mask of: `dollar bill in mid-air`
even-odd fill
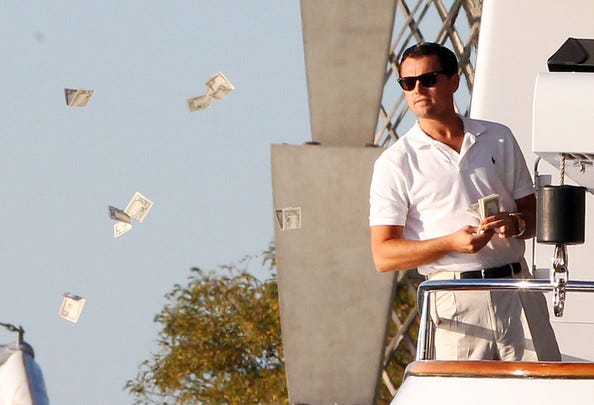
[[[132,229],[132,224],[124,222],[118,221],[113,225],[114,233],[114,238],[116,238],[127,232]]]
[[[206,84],[208,91],[207,95],[217,100],[219,100],[226,96],[228,93],[235,89],[231,83],[222,72],[218,72],[213,76],[209,78]]]
[[[82,312],[83,307],[86,301],[85,299],[81,297],[67,292],[68,293],[63,294],[63,298],[61,306],[59,312],[60,317],[68,320],[76,324]]]
[[[126,212],[122,210],[112,206],[108,206],[109,212],[109,217],[114,220],[123,222],[129,224],[131,224],[131,218]]]
[[[86,107],[94,93],[94,90],[90,89],[70,89],[66,88],[65,91],[66,105],[74,107]]]
[[[281,230],[293,230],[301,228],[301,207],[287,207],[275,211],[278,223]]]
[[[193,112],[203,110],[207,108],[211,105],[211,97],[208,95],[202,95],[200,96],[194,97],[187,100],[188,108],[190,112]]]
[[[148,213],[153,204],[154,203],[140,193],[136,192],[129,203],[124,211],[130,217],[141,223],[144,219]]]

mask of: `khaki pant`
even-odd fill
[[[560,361],[561,357],[554,333],[550,323],[546,299],[541,292],[513,291],[439,291],[434,294],[432,309],[432,318],[437,327],[435,335],[435,354],[437,360],[497,360],[520,361]],[[460,273],[450,272],[440,272],[430,275],[430,280],[460,279]],[[532,278],[524,261],[522,261],[522,271],[513,277],[517,279]]]

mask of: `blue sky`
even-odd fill
[[[3,112],[1,123],[0,171],[3,201],[0,213],[0,265],[5,287],[0,299],[0,322],[22,325],[44,375],[51,403],[130,404],[132,399],[122,389],[127,379],[135,377],[138,364],[154,351],[157,328],[152,319],[165,302],[163,296],[176,283],[183,283],[193,265],[207,270],[263,251],[273,238],[270,145],[276,143],[300,144],[310,139],[299,1],[242,1],[76,1],[57,0],[51,1],[8,1],[0,7],[0,43],[3,59],[0,81]],[[113,238],[112,221],[106,216],[109,204],[123,209],[137,190],[155,202],[145,221],[118,239]],[[205,81],[220,70],[235,85],[235,90],[206,110],[189,114],[185,99],[205,93]],[[57,316],[64,292],[81,295],[88,301],[76,325]],[[66,107],[63,88],[93,88],[96,94],[86,108]],[[12,343],[14,334],[0,330],[0,343]],[[251,264],[252,271],[258,274],[259,263]]]

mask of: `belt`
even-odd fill
[[[502,266],[484,269],[482,270],[468,271],[460,273],[460,278],[463,279],[486,279],[507,278],[519,273],[521,270],[521,266],[519,262],[516,262]]]

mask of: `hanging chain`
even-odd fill
[[[560,159],[560,185],[564,185],[565,169],[566,157],[564,153],[562,153]]]
[[[555,247],[553,262],[552,284],[554,285],[553,298],[554,313],[556,317],[561,317],[564,311],[565,297],[565,289],[569,276],[567,257],[567,250],[565,244],[557,244]],[[566,156],[562,152],[560,159],[560,185],[564,185]]]

